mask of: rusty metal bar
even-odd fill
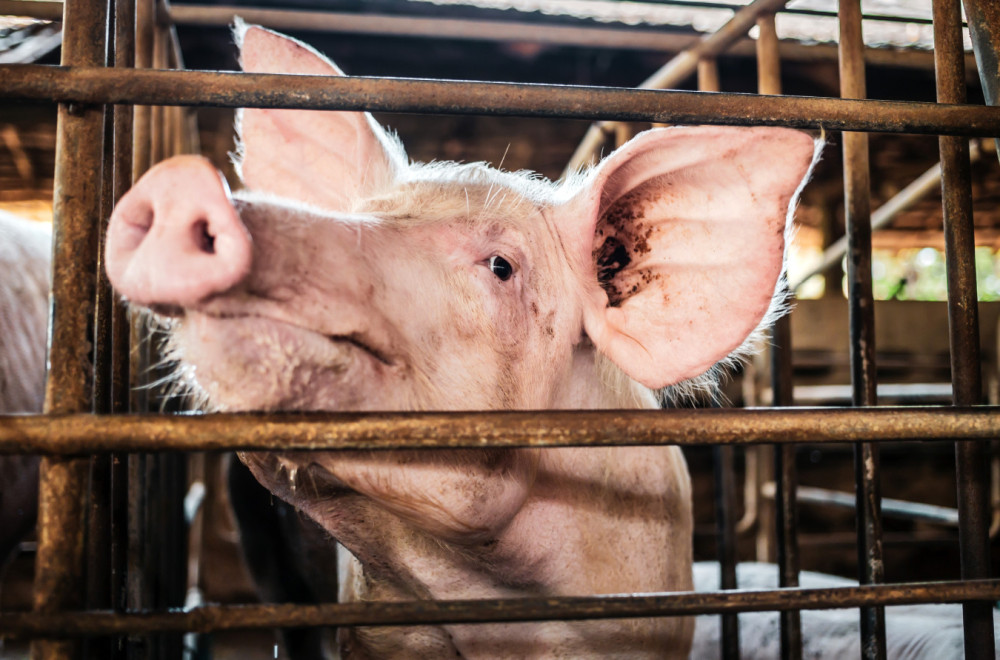
[[[91,358],[88,354],[93,338],[90,325],[95,295],[99,225],[92,220],[101,213],[100,190],[93,185],[93,176],[101,174],[103,155],[104,107],[60,104],[58,114],[54,204],[53,287],[51,298],[49,367],[44,408],[46,413],[91,412],[93,402]],[[48,614],[79,607],[85,592],[84,560],[89,459],[50,457],[41,461],[39,498],[38,539],[33,602],[35,613]],[[62,64],[95,67],[106,65],[107,3],[76,0],[65,4]],[[81,649],[73,642],[36,640],[30,653],[37,660],[53,660],[76,657]]]
[[[733,447],[728,444],[713,447],[715,491],[715,510],[717,533],[717,554],[720,566],[720,589],[732,590],[737,588],[736,566],[738,558],[735,529],[736,492]],[[728,613],[721,616],[721,657],[725,660],[738,660],[740,656],[739,637],[739,624],[737,614]]]
[[[165,118],[166,108],[161,105],[156,105],[151,108],[151,135],[150,158],[152,164],[158,163],[168,157],[167,148],[169,141],[167,135],[168,126]],[[169,36],[167,27],[158,21],[160,3],[157,1],[153,8],[152,45],[152,68],[161,70],[169,68],[168,63]]]
[[[951,527],[958,527],[958,509],[889,498],[882,498],[882,512],[884,517],[893,517],[906,520],[917,520],[945,525]],[[823,488],[799,486],[797,494],[798,502],[842,508],[856,509],[856,499],[854,494]],[[765,497],[775,497],[774,491],[765,487],[762,492]]]
[[[137,0],[135,10],[135,36],[134,69],[150,69],[153,59],[154,23],[154,13],[153,0]],[[132,180],[135,181],[150,167],[151,133],[152,109],[147,105],[137,105],[134,110],[133,155],[133,171]],[[120,75],[127,75],[127,71],[115,71]],[[123,100],[123,104],[131,101]]]
[[[979,0],[964,0],[964,4],[980,78],[986,102],[992,105],[1000,104],[1000,7],[995,2]]]
[[[811,443],[906,441],[981,440],[1000,436],[1000,416],[996,407],[982,406],[964,408],[942,407],[819,408],[712,410],[577,411],[414,413],[312,413],[100,416],[85,414],[23,416],[0,414],[0,454],[76,455],[109,451],[354,450],[507,447],[603,446],[795,443],[808,436]]]
[[[0,634],[14,639],[41,636],[74,636],[188,631],[205,633],[222,630],[283,627],[408,625],[599,619],[712,614],[795,609],[825,609],[918,603],[946,603],[1000,597],[1000,580],[979,580],[810,589],[788,589],[729,592],[681,592],[652,594],[508,599],[504,600],[448,600],[405,602],[359,602],[313,605],[257,605],[200,607],[187,611],[133,613],[124,615],[107,612],[75,612],[44,614],[14,612],[0,614]]]
[[[36,65],[1,65],[0,74],[4,80],[0,98],[32,100],[236,107],[256,107],[452,114],[470,114],[689,123],[777,125],[834,130],[869,131],[982,136],[1000,135],[1000,107],[789,96],[773,97],[742,94],[712,94],[667,90],[647,90],[513,83],[423,80],[400,78],[333,77],[216,72],[139,70],[121,73],[88,67],[79,68]]]
[[[146,606],[152,609],[162,609],[183,606],[183,587],[186,582],[183,572],[186,563],[183,554],[186,544],[182,527],[178,528],[181,500],[177,492],[178,464],[184,457],[174,454],[156,454],[145,457],[146,476],[144,480],[146,511],[146,530],[142,542],[144,584],[142,596]],[[175,69],[177,62],[165,0],[154,0],[153,15],[152,69]],[[154,164],[173,156],[175,129],[174,117],[176,106],[156,105],[151,108],[151,134],[150,161]],[[182,638],[177,635],[161,635],[148,640],[147,653],[150,658],[172,658],[180,655]],[[159,347],[151,336],[139,337],[144,346],[143,359],[147,365],[158,365],[162,363]],[[160,367],[150,366],[143,370],[147,380],[160,380]],[[149,398],[162,401],[164,388],[154,386],[149,391]],[[149,539],[160,539],[152,544]]]
[[[115,144],[114,110],[106,109],[104,115],[103,156],[100,215],[96,219],[100,227],[98,241],[94,329],[93,374],[93,412],[105,414],[112,413],[112,328],[116,297],[106,276],[104,264],[105,237],[108,219],[117,200],[114,196]],[[98,455],[90,458],[89,481],[87,496],[86,571],[86,608],[93,610],[111,610],[113,599],[111,552],[112,482],[112,456]],[[86,639],[83,657],[111,657],[114,641],[109,638]],[[118,45],[114,38],[108,38],[106,50],[106,66],[115,66]],[[116,11],[108,14],[109,34],[116,34]]]
[[[797,476],[795,445],[781,445],[773,448],[776,497],[775,528],[780,587],[797,587],[800,564],[797,531]],[[778,320],[772,330],[771,363],[771,383],[773,395],[773,405],[785,407],[794,405],[791,333],[791,318],[787,315]],[[761,16],[757,21],[759,32],[757,43],[758,93],[779,96],[782,92],[777,34],[774,13]],[[798,660],[802,657],[801,616],[795,609],[780,613],[781,657],[785,660]]]
[[[122,485],[126,495],[123,556],[124,566],[123,595],[124,611],[142,611],[152,607],[147,566],[147,549],[149,501],[147,482],[147,456],[142,454],[127,455]],[[149,410],[149,391],[146,385],[150,360],[149,344],[145,325],[140,313],[128,313],[121,333],[129,337],[128,364],[121,369],[128,377],[127,409],[132,412],[145,412]],[[132,155],[132,184],[152,166],[152,106],[136,104],[133,108]],[[135,0],[134,41],[134,70],[149,69],[153,63],[155,17],[154,0]],[[152,650],[148,640],[128,636],[124,655],[131,660],[146,660],[151,657]],[[124,69],[115,73],[126,75],[130,72]]]
[[[732,590],[737,588],[736,566],[738,558],[735,524],[736,496],[733,446],[721,445],[713,448],[714,483],[717,553],[720,569],[720,589]],[[738,660],[740,656],[739,635],[739,622],[736,614],[729,613],[721,615],[720,657],[726,660]],[[721,89],[718,63],[714,57],[705,57],[697,62],[698,90],[708,92],[717,92]],[[720,407],[715,403],[714,408]]]
[[[719,76],[719,72],[717,59],[713,57],[704,57],[698,61],[697,66],[698,91],[707,92],[717,92],[721,91],[721,86]]]
[[[121,453],[112,453],[111,458],[111,509],[109,554],[111,567],[111,610],[124,613],[127,604],[128,490],[128,456]],[[113,299],[111,338],[111,413],[122,414],[128,410],[130,328],[127,305],[116,295]],[[118,105],[113,107],[114,119],[114,145],[113,196],[116,203],[130,187],[132,179],[133,133],[134,107],[126,105]],[[117,70],[131,69],[135,63],[135,0],[115,0],[114,40],[115,48],[115,66]],[[127,657],[126,641],[119,638],[114,640],[111,651],[112,660],[122,660]]]
[[[986,102],[991,105],[1000,105],[1000,6],[991,0],[963,0],[968,22],[969,30],[981,85]],[[994,141],[998,147],[996,155],[1000,156],[1000,137]],[[965,69],[970,69],[967,61]]]
[[[759,32],[757,43],[758,93],[768,95],[780,95],[782,91],[780,72],[780,59],[774,13],[768,13],[759,17],[756,22]]]
[[[104,240],[108,219],[114,206],[114,112],[105,110],[103,118],[103,175],[100,179],[100,214],[93,220],[99,223],[94,321],[93,364],[93,412],[106,414],[111,412],[111,368],[112,319],[115,296],[104,271]],[[111,516],[111,456],[98,454],[89,459],[89,481],[87,489],[86,574],[85,608],[93,610],[105,610],[111,607],[111,558],[109,553]],[[86,639],[82,657],[107,657],[111,655],[112,642],[109,638]],[[115,40],[108,38],[106,50],[106,66],[113,66],[115,57]],[[109,33],[114,32],[114,13],[108,13]]]
[[[795,444],[784,444],[773,448],[774,460],[776,519],[775,527],[780,587],[797,587],[799,582],[800,559],[797,530],[798,512],[797,503],[798,481]],[[790,316],[785,316],[778,320],[772,330],[771,363],[771,381],[774,404],[780,406],[793,406],[793,378]],[[782,658],[796,660],[802,658],[801,616],[797,610],[782,611],[780,624]]]
[[[961,406],[982,403],[982,383],[979,349],[979,337],[969,154],[966,141],[942,136],[939,141],[942,167],[942,191],[947,275],[952,384],[955,405]],[[958,496],[961,573],[964,580],[990,575],[989,522],[989,462],[987,442],[956,443],[956,476]],[[933,7],[935,42],[937,95],[939,103],[965,102],[964,63],[962,59],[961,10],[959,0],[934,0]],[[965,628],[965,654],[968,659],[994,658],[994,641],[991,603],[966,603],[963,608]]]
[[[853,406],[877,406],[874,310],[871,271],[871,231],[869,155],[867,134],[843,133],[845,214],[848,239],[847,263],[851,378]],[[857,547],[859,582],[864,585],[884,582],[879,455],[877,443],[861,442],[854,447],[855,484],[857,501]],[[840,40],[840,85],[842,97],[860,99],[866,96],[860,0],[841,0],[839,6]],[[885,615],[883,607],[861,609],[861,656],[866,660],[884,660],[886,656]]]
[[[112,393],[111,404],[112,412],[127,412],[128,400],[129,321],[126,304],[116,296],[112,322],[112,375],[111,379]],[[114,173],[113,195],[116,204],[131,186],[133,171],[133,107],[125,105],[116,105],[114,109]],[[135,0],[115,0],[115,66],[118,71],[134,68],[135,64]]]

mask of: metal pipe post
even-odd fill
[[[982,402],[982,384],[979,345],[978,308],[974,250],[970,163],[967,142],[961,139],[943,136],[938,139],[942,169],[942,189],[946,259],[953,396],[955,405],[975,405]],[[956,475],[958,496],[961,573],[963,580],[990,575],[989,530],[989,460],[986,442],[956,443]],[[965,95],[964,66],[962,57],[961,12],[959,0],[934,0],[934,17],[937,95],[940,103],[965,103]],[[968,659],[983,659],[995,657],[991,603],[965,603],[963,610],[965,629],[965,654]]]
[[[843,138],[846,223],[849,244],[847,269],[850,329],[850,355],[853,406],[877,406],[874,313],[871,272],[870,182],[867,135],[844,132]],[[873,443],[858,443],[855,447],[855,477],[857,500],[857,527],[859,578],[860,584],[878,584],[884,580],[878,446]],[[860,0],[841,0],[840,5],[840,53],[841,96],[847,98],[864,98],[866,94]],[[884,608],[874,607],[861,610],[861,656],[867,660],[884,660],[886,653]]]
[[[128,539],[128,456],[123,453],[111,453],[111,510],[110,546],[112,611],[125,612],[127,607]],[[111,340],[111,413],[120,414],[128,412],[130,341],[131,334],[127,305],[117,296],[113,296]],[[130,105],[115,105],[114,110],[114,141],[113,199],[116,204],[131,186],[133,171],[133,123],[135,108]],[[135,0],[115,0],[115,67],[117,71],[131,70],[135,65],[135,29],[136,13]],[[112,647],[112,659],[123,660],[128,656],[128,646],[125,638],[117,637]]]
[[[796,452],[793,444],[773,448],[776,497],[776,540],[780,587],[798,587],[799,555],[797,531],[797,506],[796,502],[797,482]],[[772,331],[771,360],[771,382],[773,405],[784,407],[794,406],[791,333],[790,316],[786,315],[777,321]],[[780,62],[774,13],[761,16],[757,21],[759,32],[757,43],[758,79],[758,93],[768,95],[780,95],[782,91],[780,75]],[[802,656],[801,617],[799,611],[789,610],[780,614],[781,653],[783,660],[800,660]]]
[[[737,589],[736,565],[738,558],[734,515],[736,504],[734,457],[732,446],[722,445],[713,448],[717,553],[720,569],[720,588],[726,590]],[[734,614],[723,614],[721,618],[720,657],[726,660],[738,660],[740,656],[738,616]],[[717,60],[713,57],[705,57],[697,62],[698,90],[706,92],[719,92],[721,87]]]
[[[96,221],[101,211],[100,189],[94,186],[95,176],[100,177],[103,159],[104,108],[99,105],[60,104],[58,114],[54,205],[53,266],[50,324],[49,368],[44,408],[47,414],[91,412],[93,403],[92,368],[89,348],[94,340],[92,321],[96,284],[98,226]],[[85,591],[84,562],[89,460],[85,458],[43,458],[40,470],[38,536],[33,610],[41,615],[80,607]],[[62,63],[71,66],[103,67],[106,63],[107,3],[72,0],[64,4]],[[34,660],[70,659],[79,654],[79,646],[68,641],[38,640],[31,645]]]

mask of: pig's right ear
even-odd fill
[[[305,202],[335,211],[349,211],[357,200],[369,196],[390,185],[407,160],[402,147],[366,112],[243,109],[238,117],[237,126],[240,137],[236,167],[247,188]],[[241,52],[241,62],[244,72],[259,73],[343,76],[343,71],[306,44],[257,26],[248,26],[237,20],[233,32]]]
[[[584,328],[596,347],[634,379],[651,388],[660,388],[699,376],[740,347],[771,309],[782,269],[789,209],[814,160],[814,140],[795,130],[769,128],[690,127],[646,131],[611,155],[591,175],[586,186],[562,211],[559,234],[575,260],[582,281]]]

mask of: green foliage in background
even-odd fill
[[[944,253],[934,248],[922,248],[901,250],[896,253],[879,250],[872,251],[872,271],[874,298],[882,300],[911,300],[942,301],[947,299],[946,267]],[[978,297],[982,301],[1000,301],[1000,256],[989,247],[978,247],[975,251]]]

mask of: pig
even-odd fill
[[[51,228],[47,224],[30,221],[0,210],[0,310],[0,414],[41,413],[44,396],[46,341],[51,254]],[[11,556],[17,544],[34,526],[37,513],[38,479],[38,456],[13,456],[0,456],[0,570]]]
[[[121,201],[110,219],[106,247],[106,271],[119,294],[163,319],[178,372],[206,411],[378,411],[657,408],[662,389],[706,386],[716,365],[744,353],[783,305],[781,275],[791,209],[814,161],[815,141],[802,132],[778,128],[683,127],[645,131],[588,172],[560,183],[474,164],[409,162],[401,145],[366,113],[246,109],[239,115],[236,165],[245,189],[232,194],[216,168],[199,156],[177,157],[155,166]],[[688,590],[692,588],[692,513],[688,471],[678,446],[405,451],[246,452],[239,455],[257,481],[349,551],[337,567],[331,560],[318,570],[339,574],[339,599],[349,601],[555,596]],[[629,620],[355,628],[338,631],[343,658],[686,658],[694,624],[688,617]],[[335,65],[305,44],[258,27],[236,26],[245,71],[343,76]]]

